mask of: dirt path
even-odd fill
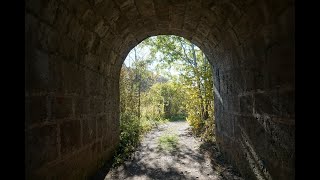
[[[117,168],[110,170],[105,179],[106,180],[124,179],[129,180],[140,180],[159,179],[163,180],[190,179],[201,179],[205,180],[210,179],[240,179],[232,169],[231,167],[223,163],[223,160],[219,159],[219,155],[218,155],[214,144],[209,145],[205,144],[198,139],[192,136],[188,123],[184,121],[180,121],[176,122],[170,122],[155,129],[149,133],[144,137],[140,146],[135,153],[132,159],[125,162],[124,164]]]

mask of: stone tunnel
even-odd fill
[[[26,0],[25,5],[25,170],[27,179],[84,179],[95,173],[104,162],[110,160],[119,140],[119,79],[120,69],[125,58],[131,49],[146,38],[157,35],[176,35],[188,39],[203,50],[213,67],[214,83],[216,131],[218,146],[224,157],[237,168],[245,179],[295,179],[295,40],[294,1],[290,0]]]

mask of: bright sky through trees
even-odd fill
[[[150,46],[139,46],[141,43],[134,48],[138,48],[140,49],[136,52],[140,53],[137,55],[140,57],[142,57],[142,59],[149,58],[148,56],[150,55]],[[134,49],[132,49],[127,56],[124,62],[124,63],[127,67],[131,67],[133,62],[135,58],[135,54]],[[153,63],[149,64],[148,69],[155,72],[157,71],[156,69],[157,65],[160,65],[161,63],[160,58],[161,60],[161,58],[158,52],[156,55],[156,59],[152,60],[152,62]],[[171,67],[167,69],[166,68],[166,73],[178,76],[179,74],[179,69],[178,71],[175,67]],[[201,49],[196,46],[195,45],[195,50],[199,50]],[[154,36],[150,37],[152,38],[156,37]],[[164,74],[163,74],[164,76],[166,75]]]
[[[134,60],[134,58],[135,54],[133,49],[132,49],[127,56],[124,62],[124,63],[127,67],[131,67]],[[142,47],[139,53],[139,56],[143,56],[146,59],[150,52],[150,48],[149,46],[145,46],[143,47]],[[152,62],[148,67],[148,69],[152,71],[156,71],[156,66],[160,64],[160,57],[156,55],[157,59],[153,61]],[[179,75],[179,72],[173,67],[170,68],[166,70],[169,70],[166,72],[172,75]]]

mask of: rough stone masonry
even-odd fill
[[[294,15],[295,9],[293,0],[79,0],[27,0],[25,10],[25,160],[27,179],[84,179],[95,173],[104,161],[109,160],[119,141],[119,75],[121,66],[128,52],[136,45],[147,37],[163,34],[178,35],[191,41],[203,50],[208,57],[214,71],[215,112],[217,141],[221,152],[231,163],[235,165],[246,179],[295,179],[295,92]]]

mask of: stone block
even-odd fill
[[[61,152],[63,155],[66,154],[70,153],[79,149],[81,145],[81,128],[80,121],[78,120],[73,120],[71,121],[67,121],[63,122],[60,126],[60,130],[61,146]]]
[[[78,117],[82,117],[88,114],[89,112],[89,102],[90,102],[88,98],[82,97],[78,97],[80,98],[75,98],[75,116]]]
[[[266,114],[273,115],[277,115],[281,112],[279,112],[280,109],[278,101],[278,95],[275,93],[257,93],[254,95],[255,107],[255,112],[259,114]]]
[[[68,0],[63,4],[65,4],[69,11],[73,13],[76,17],[81,18],[90,7],[89,1],[85,0]]]
[[[255,89],[254,84],[254,71],[253,73],[252,69],[246,69],[248,68],[241,70],[242,79],[244,80],[244,84],[242,85],[244,92],[253,91],[251,90]]]
[[[69,28],[72,27],[69,24],[71,20],[72,20],[74,16],[73,14],[69,12],[67,8],[63,6],[59,6],[59,8],[57,10],[56,17],[54,22],[53,25],[61,34],[65,34],[69,33],[70,30],[73,30]]]
[[[200,21],[199,25],[198,23],[197,31],[198,33],[205,37],[207,37],[210,31],[210,27],[208,27],[208,23],[207,25],[204,21]]]
[[[47,2],[40,0],[30,0],[26,2],[26,9],[34,13],[39,15],[40,13],[41,15],[42,8],[46,5],[45,3]]]
[[[63,93],[64,92],[63,81],[63,70],[61,57],[53,55],[52,55],[48,58],[50,59],[49,66],[49,92]]]
[[[117,4],[121,9],[127,7],[128,6],[132,6],[130,5],[134,4],[134,0],[120,0],[116,1]]]
[[[231,112],[240,112],[240,103],[239,98],[235,96],[231,96],[230,109]]]
[[[111,24],[115,24],[113,23],[116,22],[120,16],[120,10],[114,2],[115,1],[102,1],[99,5],[98,3],[96,7],[95,5],[95,12],[99,14]]]
[[[97,135],[98,139],[104,136],[108,130],[108,120],[106,115],[105,114],[100,116],[99,116],[97,120]]]
[[[45,121],[48,116],[47,101],[47,97],[45,96],[32,96],[28,98],[26,98],[26,111],[28,115],[26,118],[28,121],[28,125],[30,125],[40,123]]]
[[[94,117],[88,117],[87,119],[83,120],[82,121],[82,136],[83,144],[86,145],[91,143],[95,141],[96,139],[96,135],[97,131],[96,126],[96,118]]]
[[[123,15],[121,15],[117,20],[114,25],[115,25],[115,31],[120,33],[124,31],[129,25],[128,19],[127,16]]]
[[[37,168],[47,163],[56,159],[58,155],[57,136],[57,126],[55,125],[45,125],[47,126],[37,127],[26,131],[25,138],[26,138],[25,145],[25,164],[26,162],[27,169],[32,169]]]
[[[287,42],[293,46],[294,46],[295,36],[295,8],[292,3],[285,9],[278,18],[277,24],[279,24],[278,29],[275,33],[281,32],[279,34],[280,37],[281,35],[282,39],[286,39]]]
[[[87,53],[84,57],[84,62],[83,60],[82,64],[88,67],[93,70],[97,70],[99,65],[100,65],[101,58],[98,56],[94,54],[90,53],[88,55]]]
[[[292,91],[288,91],[279,93],[279,101],[280,111],[282,116],[287,117],[285,116],[295,117],[295,92],[294,90]]]
[[[271,86],[271,87],[275,87],[283,85],[294,86],[295,82],[294,53],[292,50],[291,45],[285,44],[274,44],[267,49],[266,55],[269,72],[268,71],[269,79]]]
[[[121,7],[121,11],[125,12],[125,14],[128,20],[131,21],[136,19],[139,18],[139,13],[137,8],[133,3],[129,5],[122,8]]]
[[[43,168],[39,171],[37,172],[38,177],[34,179],[63,179],[67,180],[78,179],[88,179],[91,174],[96,172],[97,168],[96,163],[97,159],[95,159],[96,153],[98,151],[96,151],[94,146],[89,146],[83,149],[83,150],[69,156],[65,159],[48,167]]]
[[[263,90],[268,90],[270,87],[269,79],[268,79],[269,77],[266,72],[266,70],[264,66],[260,66],[253,70],[254,72],[254,85],[256,89]]]
[[[25,60],[26,62],[30,61],[33,57],[34,49],[36,46],[37,48],[39,43],[38,39],[38,36],[40,24],[38,19],[32,15],[27,13],[26,12],[25,19]]]
[[[59,56],[60,54],[64,59],[70,61],[74,59],[72,59],[74,56],[74,52],[77,45],[78,47],[78,44],[77,44],[70,38],[66,36],[62,37],[61,36],[61,40],[58,52],[59,52]]]
[[[59,2],[56,0],[49,0],[45,6],[40,10],[42,10],[41,15],[40,17],[44,20],[48,22],[49,24],[53,24],[54,21],[56,16],[57,10],[59,6]]]
[[[90,52],[95,54],[99,46],[100,42],[100,40],[98,36],[94,33],[88,31],[84,31],[84,34],[81,41],[81,48],[85,53],[89,53]]]
[[[27,62],[28,73],[26,78],[28,81],[26,82],[28,86],[27,85],[27,90],[31,90],[34,92],[44,92],[48,91],[49,81],[49,57],[47,53],[36,49],[34,49],[33,55],[31,60]]]
[[[106,24],[105,20],[100,20],[96,25],[94,29],[94,31],[98,34],[100,38],[103,38],[105,34],[106,34],[109,29],[109,27],[107,23]]]
[[[155,11],[153,1],[152,1],[136,0],[135,1],[137,8],[142,16],[147,17],[153,16],[155,15]]]
[[[84,28],[80,23],[79,19],[75,17],[72,18],[71,17],[67,26],[68,30],[67,34],[73,41],[78,42],[81,40],[83,34]]]
[[[104,136],[102,140],[102,152],[104,152],[112,148],[112,146],[116,145],[112,143],[113,136],[112,133],[107,133],[109,134],[108,136]]]
[[[81,86],[81,84],[84,79],[84,75],[83,71],[80,71],[78,65],[73,63],[67,62],[63,62],[62,64],[63,76],[62,80],[63,84],[63,89],[64,87],[65,92],[70,93],[75,93],[79,94],[80,92],[79,86],[80,88]]]
[[[233,27],[233,25],[234,25],[238,22],[241,17],[243,12],[242,12],[240,8],[236,6],[233,2],[229,3],[226,3],[226,7],[222,7],[224,8],[226,12],[230,14],[227,21],[228,21],[230,26]]]
[[[92,9],[88,8],[84,13],[81,18],[82,22],[82,23],[87,30],[92,30],[94,26],[98,23],[99,19],[98,18]]]
[[[233,133],[234,127],[234,115],[228,114],[226,113],[221,120],[220,125],[220,131],[223,132],[224,132],[224,134],[231,138],[232,137],[234,136],[234,131]]]
[[[63,118],[70,117],[72,115],[73,111],[72,99],[71,97],[66,97],[61,96],[57,97],[54,97],[51,99],[52,115],[55,118]]]
[[[252,114],[253,112],[253,99],[251,95],[247,95],[245,96],[241,96],[239,97],[240,101],[240,113],[247,114]]]
[[[39,31],[38,35],[38,39],[40,48],[51,53],[56,53],[59,48],[61,40],[60,41],[61,36],[56,30],[47,25],[43,23],[40,23]]]

